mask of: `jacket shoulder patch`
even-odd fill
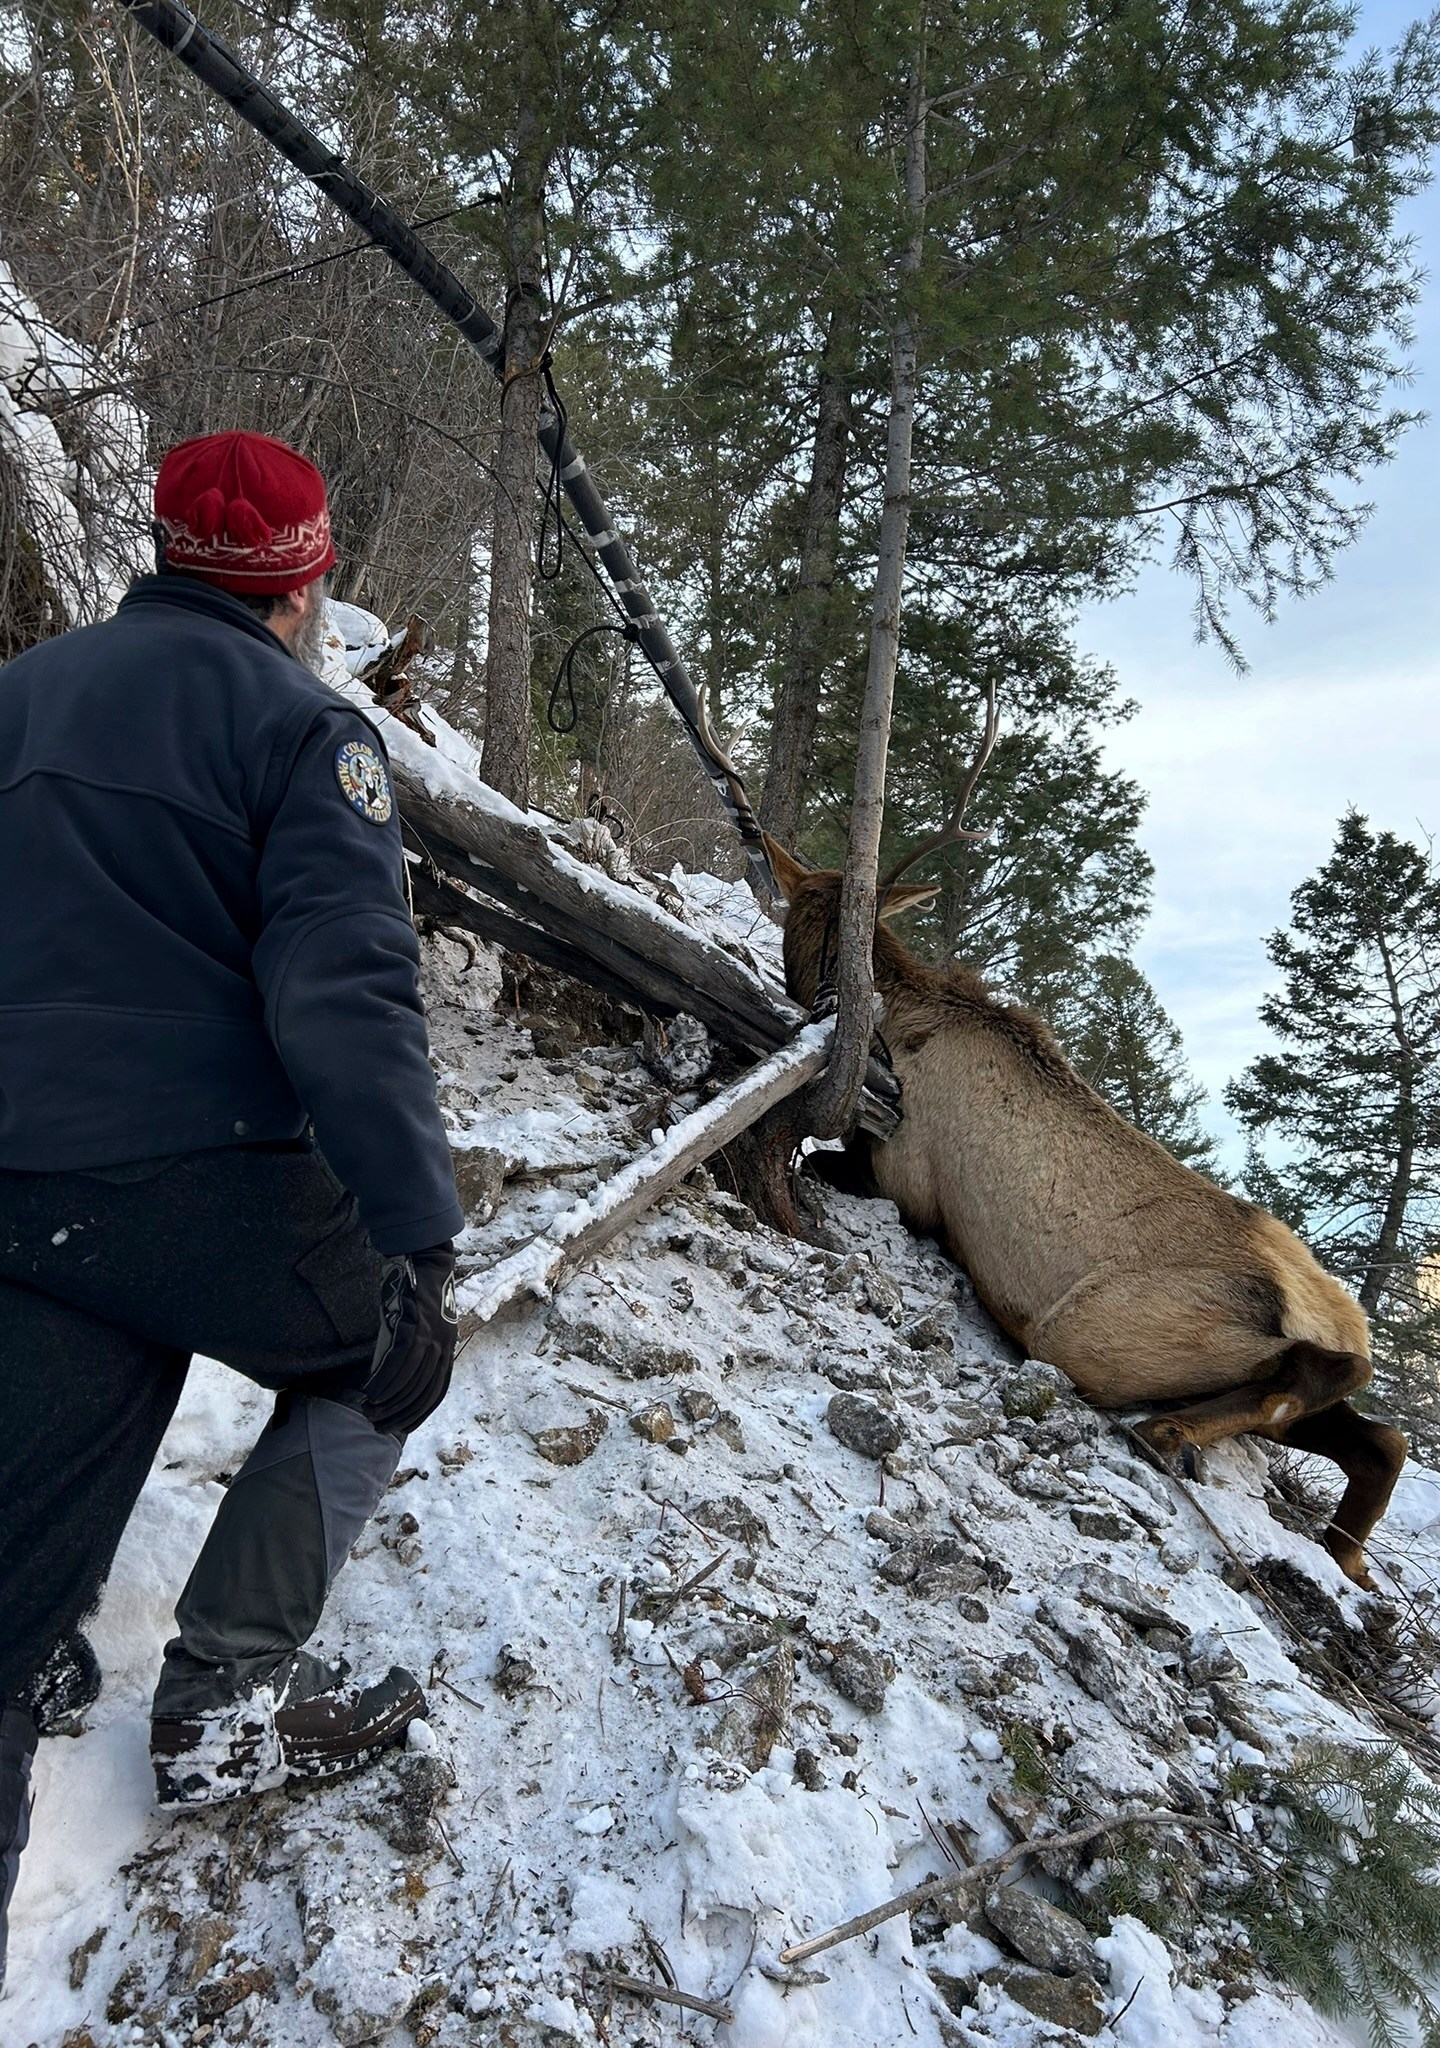
[[[368,741],[353,739],[344,742],[336,749],[335,772],[342,793],[354,809],[369,822],[378,826],[388,822],[393,812],[393,800],[387,768],[377,751]]]

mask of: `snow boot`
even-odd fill
[[[347,1684],[348,1666],[330,1667],[301,1651],[265,1679],[213,1708],[174,1717],[158,1716],[151,1721],[151,1750],[160,1808],[167,1810],[201,1807],[287,1784],[328,1781],[360,1770],[403,1739],[411,1722],[425,1717],[428,1704],[419,1682],[404,1668],[393,1666],[385,1678],[364,1688]]]
[[[20,1855],[28,1839],[31,1803],[29,1786],[31,1765],[37,1742],[37,1729],[33,1716],[23,1709],[0,1707],[0,1993],[5,1981],[8,1909],[18,1876]]]

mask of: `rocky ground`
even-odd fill
[[[446,1408],[412,1439],[386,1504],[338,1583],[322,1646],[365,1668],[402,1660],[429,1682],[433,1717],[417,1743],[369,1778],[299,1797],[276,1792],[210,1817],[163,1820],[150,1809],[143,1709],[173,1599],[216,1500],[263,1418],[262,1397],[216,1366],[198,1365],[93,1627],[108,1686],[80,1734],[41,1745],[35,1832],[18,1893],[11,1990],[0,2009],[3,2048],[391,2042],[517,2048],[716,2040],[745,2048],[1015,2047],[1109,2035],[1132,2048],[1307,2048],[1348,2038],[1260,1973],[1227,1906],[1245,1872],[1244,1843],[1274,1835],[1274,1775],[1304,1741],[1376,1738],[1336,1665],[1376,1682],[1393,1659],[1388,1610],[1341,1579],[1254,1444],[1228,1449],[1196,1494],[1218,1533],[1049,1367],[1016,1356],[939,1250],[910,1238],[889,1205],[826,1194],[830,1250],[776,1238],[715,1175],[700,1173],[555,1300],[513,1313],[470,1344]],[[704,1095],[710,1052],[694,1032],[644,1040],[559,983],[505,979],[492,956],[442,937],[428,942],[437,1056],[471,1221],[463,1263],[483,1271]],[[780,1951],[923,1880],[997,1854],[1019,1837],[1158,1806],[1210,1823],[1093,1843],[1012,1886],[917,1911],[794,1968]],[[1380,1553],[1395,1592],[1425,1596],[1440,1530],[1440,1481],[1412,1467]],[[693,917],[770,946],[743,898],[678,878]],[[727,2009],[729,2022],[624,1989],[617,1976],[674,1988]],[[1236,1560],[1303,1626],[1285,1627]]]

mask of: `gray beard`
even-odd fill
[[[307,606],[290,648],[294,657],[318,677],[322,672],[327,621],[324,594],[324,578],[312,583],[307,594]]]

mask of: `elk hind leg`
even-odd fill
[[[1280,1442],[1327,1458],[1340,1467],[1348,1484],[1321,1539],[1346,1576],[1365,1589],[1375,1589],[1364,1559],[1364,1543],[1385,1511],[1408,1452],[1407,1440],[1400,1430],[1359,1413],[1344,1399],[1318,1413],[1298,1418],[1282,1431]]]
[[[1246,1383],[1209,1399],[1192,1403],[1141,1423],[1134,1432],[1168,1464],[1177,1465],[1195,1477],[1197,1453],[1210,1445],[1250,1432],[1278,1440],[1298,1421],[1327,1409],[1367,1382],[1370,1376],[1369,1362],[1354,1354],[1329,1351],[1305,1342],[1295,1342],[1281,1354],[1267,1378]]]

